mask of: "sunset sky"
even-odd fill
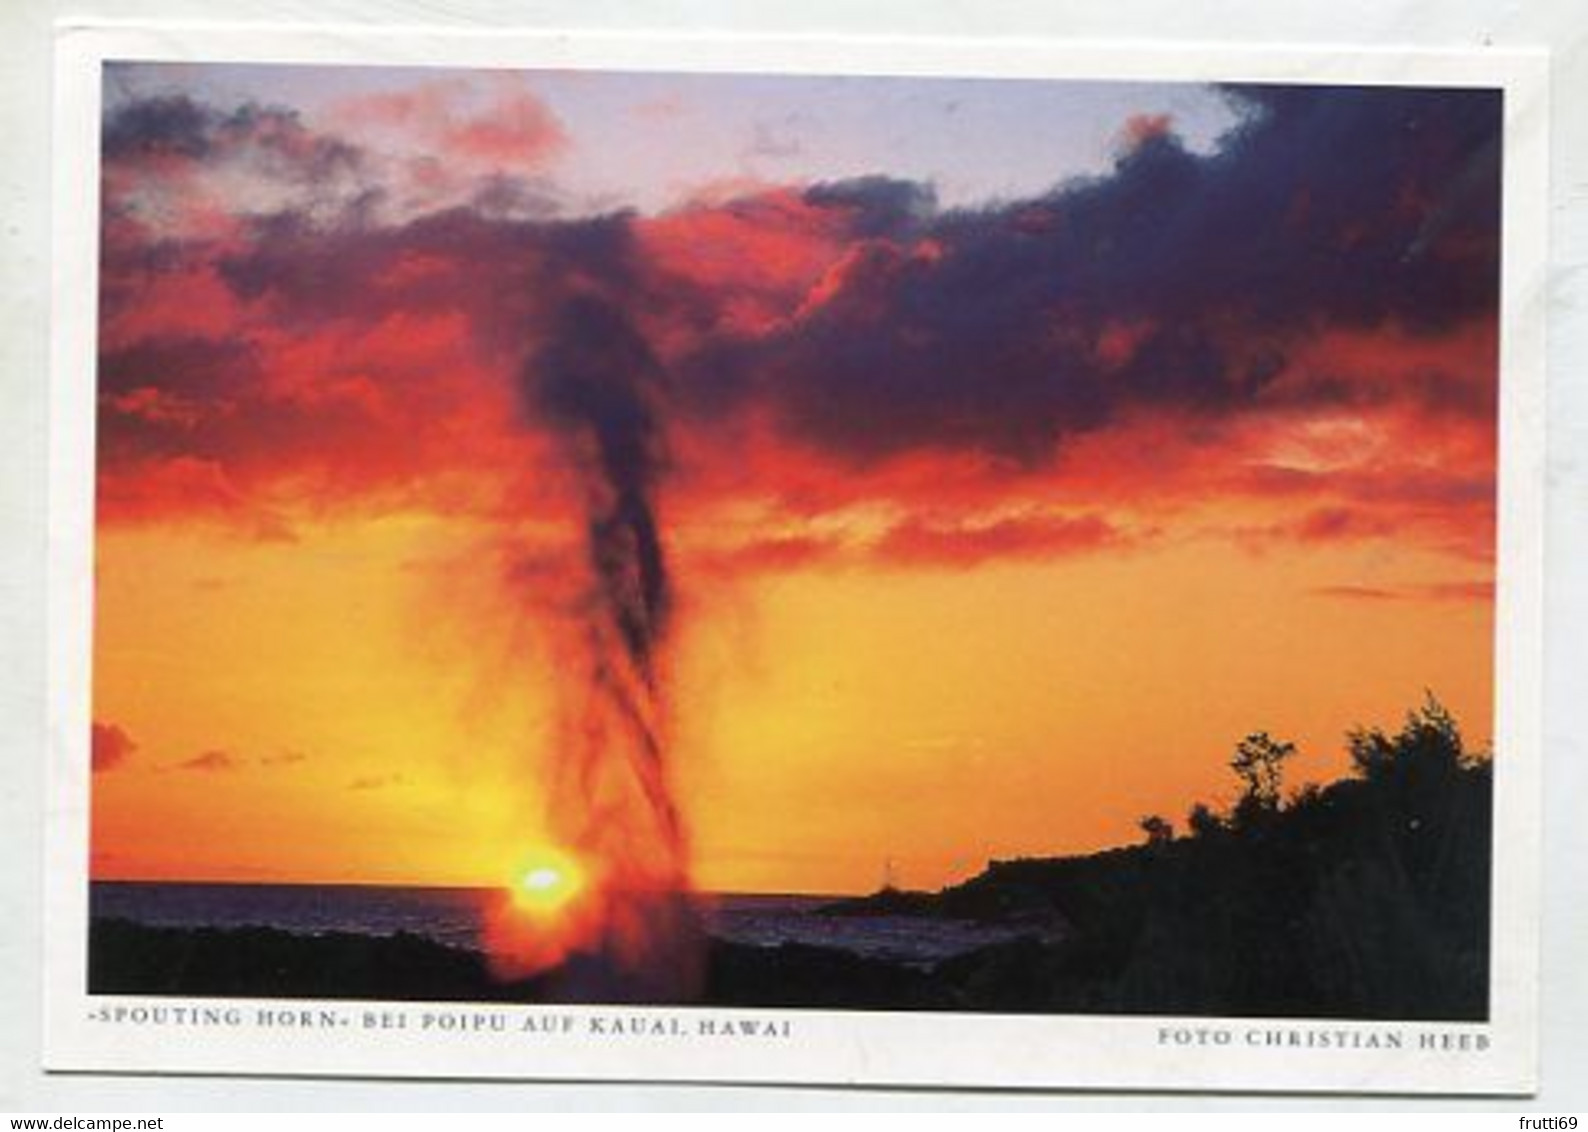
[[[498,884],[536,843],[566,839],[566,747],[591,696],[592,515],[624,501],[599,430],[614,421],[644,436],[637,484],[664,551],[672,604],[658,646],[659,733],[697,884],[723,891],[858,891],[876,887],[889,860],[899,883],[936,888],[1002,857],[1078,852],[1139,839],[1138,818],[1233,801],[1232,747],[1255,729],[1298,742],[1293,782],[1344,774],[1343,734],[1357,724],[1393,726],[1432,690],[1482,747],[1491,732],[1500,99],[1484,91],[118,64],[106,69],[103,155],[93,853],[97,878]]]

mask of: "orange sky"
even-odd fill
[[[891,857],[901,882],[934,886],[977,870],[988,858],[1082,850],[1134,840],[1136,818],[1156,811],[1179,821],[1194,801],[1228,802],[1234,781],[1225,764],[1236,739],[1260,727],[1301,743],[1294,779],[1327,780],[1344,772],[1342,733],[1358,723],[1391,725],[1433,688],[1481,744],[1490,730],[1489,604],[1466,600],[1336,598],[1315,591],[1349,577],[1388,587],[1439,575],[1439,559],[1366,547],[1278,557],[1196,542],[1171,549],[972,570],[808,569],[741,583],[732,594],[701,595],[679,643],[677,769],[695,838],[699,882],[716,890],[864,891]],[[157,531],[101,538],[95,716],[118,721],[140,746],[124,767],[95,778],[95,871],[101,877],[494,883],[542,833],[538,810],[555,677],[535,654],[478,616],[437,608],[429,570],[445,574],[448,533],[446,523],[416,515],[303,531],[297,543],[239,543],[222,535]],[[217,766],[183,766],[215,750]]]
[[[341,99],[272,107],[224,105],[216,85],[127,99],[107,112],[94,703],[93,875],[103,878],[500,884],[535,844],[562,836],[570,728],[610,684],[641,688],[654,644],[666,775],[685,823],[696,884],[720,891],[863,891],[883,877],[930,888],[973,874],[990,858],[1083,851],[1138,839],[1137,819],[1233,801],[1232,747],[1255,729],[1298,742],[1293,783],[1345,774],[1344,733],[1358,724],[1392,726],[1433,691],[1481,747],[1491,736],[1496,216],[1469,166],[1497,107],[1475,93],[1252,90],[1228,97],[1243,128],[1191,149],[1167,113],[1126,116],[1093,160],[1107,172],[1026,197],[944,209],[928,184],[893,176],[825,181],[817,144],[843,148],[842,89],[810,88],[833,117],[778,180],[724,176],[664,209],[618,211],[557,195],[609,106],[592,80],[577,112],[545,91],[402,74]],[[653,519],[671,593],[631,655],[589,666],[625,634],[601,587],[635,585],[633,559],[602,581],[597,533],[616,516],[629,556]],[[1323,134],[1355,147],[1355,171],[1295,140]],[[685,95],[646,131],[691,130]],[[455,156],[444,169],[387,138]],[[1184,87],[1194,108],[1226,96]]]

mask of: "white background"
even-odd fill
[[[814,0],[653,0],[643,7],[613,1],[493,3],[482,0],[123,0],[0,0],[0,466],[0,744],[5,770],[0,793],[0,1110],[373,1109],[564,1107],[889,1107],[1263,1108],[1341,1106],[1382,1110],[1397,1102],[1352,1099],[850,1092],[732,1088],[414,1083],[348,1081],[45,1076],[39,1071],[41,834],[45,726],[43,589],[45,573],[49,103],[49,24],[55,16],[474,26],[484,23],[599,28],[972,36],[1042,36],[1067,39],[1201,43],[1400,44],[1469,48],[1547,45],[1553,49],[1556,119],[1552,133],[1550,352],[1550,500],[1546,712],[1546,884],[1542,1092],[1536,1102],[1406,1101],[1407,1106],[1573,1111],[1588,1106],[1588,819],[1588,769],[1583,752],[1588,707],[1588,475],[1579,454],[1588,443],[1588,102],[1588,17],[1578,0],[1519,4],[1513,0],[1289,0],[1284,6],[1228,0]]]

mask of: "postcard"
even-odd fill
[[[1528,54],[1076,47],[1050,43],[72,26],[58,33],[47,1065],[55,1070],[846,1083],[1007,1087],[1525,1093],[1536,1078],[1544,61]]]

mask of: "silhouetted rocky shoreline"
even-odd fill
[[[1146,843],[1082,856],[993,862],[977,877],[934,893],[889,890],[816,908],[810,915],[943,918],[1012,928],[1016,937],[927,965],[867,957],[834,948],[792,943],[769,946],[706,940],[699,988],[685,998],[615,979],[592,960],[576,960],[536,979],[504,984],[493,979],[481,954],[414,935],[296,934],[268,928],[157,928],[108,917],[91,923],[89,978],[92,993],[111,994],[494,1002],[636,1002],[699,1006],[1477,1021],[1488,1016],[1492,764],[1465,752],[1453,721],[1432,700],[1395,735],[1366,730],[1350,736],[1354,776],[1280,797],[1278,769],[1293,748],[1258,734],[1243,742],[1232,765],[1249,789],[1227,815],[1196,806],[1183,836],[1161,817],[1143,818]]]
[[[480,953],[407,933],[377,937],[343,932],[303,935],[262,927],[216,929],[151,927],[116,919],[94,921],[90,934],[90,986],[93,993],[107,994],[419,1001],[517,1002],[639,1001],[673,1005],[912,1010],[1022,1009],[1017,1001],[996,1002],[985,997],[977,976],[1011,965],[1029,967],[1030,949],[1008,945],[991,948],[928,969],[859,956],[843,950],[791,943],[768,947],[708,940],[703,985],[698,995],[670,1002],[652,992],[630,990],[588,961],[574,960],[561,970],[518,982],[495,981]]]

